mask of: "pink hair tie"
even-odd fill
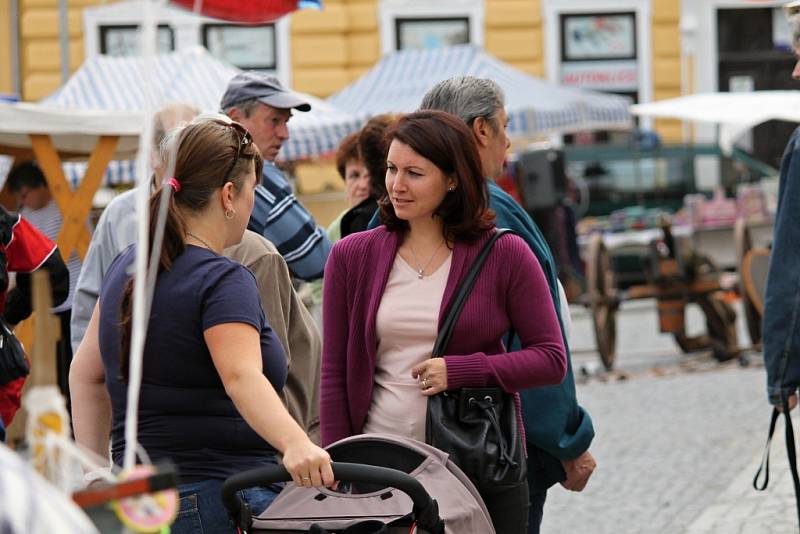
[[[176,178],[172,177],[165,180],[165,184],[171,186],[173,189],[175,193],[179,192],[181,188],[180,182],[176,179]]]

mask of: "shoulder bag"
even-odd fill
[[[449,390],[430,397],[428,401],[426,424],[426,442],[447,453],[452,461],[461,468],[477,487],[479,491],[501,485],[515,485],[526,480],[526,459],[517,417],[514,395],[505,392],[499,387],[465,388]],[[512,231],[503,229],[497,231],[486,243],[474,261],[447,311],[432,352],[432,357],[442,357],[464,304],[495,242],[503,235]]]

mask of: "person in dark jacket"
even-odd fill
[[[797,403],[797,391],[800,386],[800,270],[797,266],[800,262],[800,213],[800,127],[792,135],[786,147],[781,164],[778,198],[772,249],[766,285],[763,325],[764,358],[767,375],[767,389],[769,401],[778,407],[787,404],[791,410]],[[800,1],[785,5],[792,31],[792,41],[795,54],[800,58]],[[791,74],[794,79],[800,81],[800,59]]]

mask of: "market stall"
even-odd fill
[[[41,102],[44,107],[61,110],[141,111],[148,102],[156,108],[175,101],[190,104],[204,113],[218,112],[220,99],[229,81],[240,70],[213,58],[205,48],[196,47],[188,50],[159,55],[148,61],[141,57],[123,57],[97,56],[87,59],[62,88]],[[363,122],[325,101],[309,95],[304,95],[312,105],[312,111],[296,114],[289,123],[290,138],[284,145],[278,159],[288,161],[315,157],[334,151],[342,138],[358,129]],[[120,160],[115,159],[109,166],[104,182],[108,185],[134,183],[135,164],[132,159]],[[82,165],[69,165],[66,171],[72,183],[76,186],[84,170]],[[146,83],[152,77],[157,83]]]
[[[508,132],[511,137],[528,137],[603,129],[630,129],[632,125],[628,98],[553,84],[520,71],[481,50],[471,44],[431,49],[398,51],[387,55],[362,77],[328,99],[334,106],[356,116],[366,118],[383,113],[411,112],[417,109],[425,93],[436,84],[453,76],[466,75],[492,79],[504,89],[509,122]]]

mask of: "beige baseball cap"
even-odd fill
[[[787,17],[791,17],[800,13],[800,0],[796,0],[789,2],[783,6],[784,13]]]

